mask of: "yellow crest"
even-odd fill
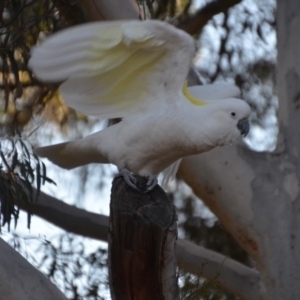
[[[193,96],[188,90],[187,81],[186,81],[183,86],[183,90],[182,90],[184,95],[189,101],[195,105],[199,106],[203,106],[207,104],[208,103],[203,100],[199,99]]]

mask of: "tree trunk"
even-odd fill
[[[264,162],[257,167],[261,174],[254,183],[253,187],[256,191],[254,195],[255,203],[254,209],[260,209],[260,216],[267,215],[269,220],[261,218],[258,223],[263,240],[263,246],[265,250],[265,267],[262,274],[264,278],[268,295],[268,299],[277,300],[285,299],[294,300],[300,299],[300,290],[299,286],[300,278],[300,223],[299,219],[300,207],[300,114],[299,106],[300,96],[300,42],[299,38],[300,26],[300,0],[278,0],[277,15],[278,61],[278,80],[280,137],[277,150],[269,160],[269,172],[262,172]],[[256,204],[259,200],[265,204],[260,206]],[[264,180],[265,186],[258,182]],[[259,193],[260,199],[256,197]]]
[[[127,185],[121,176],[114,180],[112,189],[110,209],[109,256],[109,270],[110,284],[112,299],[121,300],[174,300],[179,299],[179,289],[177,284],[175,254],[175,243],[177,236],[176,214],[173,204],[161,188],[157,186],[150,192],[146,193],[138,192]],[[136,178],[143,189],[148,179],[141,177]]]

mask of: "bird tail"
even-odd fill
[[[161,184],[164,189],[167,189],[169,182],[176,178],[176,174],[177,172],[180,164],[182,160],[183,159],[180,159],[178,160],[167,168],[162,172],[163,178]]]
[[[79,140],[77,141],[67,142],[49,146],[37,148],[34,149],[35,154],[41,157],[45,157],[55,164],[65,169],[71,169],[88,164],[93,163],[109,163],[106,157],[105,157],[95,149],[90,149],[88,141]]]

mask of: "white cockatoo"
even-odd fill
[[[47,158],[61,167],[69,169],[91,163],[114,163],[130,186],[136,188],[134,174],[148,177],[148,191],[157,184],[157,175],[163,171],[169,176],[175,173],[182,157],[197,154],[211,149],[217,146],[224,146],[235,142],[249,132],[249,122],[250,108],[244,100],[235,99],[240,93],[234,85],[224,83],[188,88],[185,81],[195,53],[195,44],[193,38],[185,32],[163,22],[151,20],[145,21],[128,21],[98,22],[81,25],[63,30],[52,36],[33,49],[29,66],[40,80],[47,82],[63,82],[60,88],[61,94],[67,105],[83,114],[111,118],[122,118],[121,122],[81,139],[73,141],[35,149],[37,155]]]

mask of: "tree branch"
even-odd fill
[[[82,12],[85,21],[90,22],[103,20],[138,19],[144,19],[144,16],[135,0],[117,0],[113,1],[93,0],[79,0],[76,5],[78,9]],[[179,23],[178,27],[191,35],[199,33],[202,29],[213,16],[222,12],[226,12],[235,5],[240,3],[243,0],[217,0],[212,2],[211,2],[201,9],[193,16],[189,16]],[[73,23],[77,23],[81,20],[74,20],[74,14],[71,16]],[[71,12],[69,10],[64,13]],[[70,16],[66,17],[70,19]]]
[[[252,198],[253,194],[251,185],[257,174],[252,165],[260,160],[268,161],[264,153],[256,153],[243,147],[237,145],[233,145],[229,147],[221,147],[199,155],[184,158],[179,169],[179,174],[188,185],[192,188],[195,195],[202,199],[205,203],[220,220],[226,228],[246,251],[255,259],[256,263],[262,263],[263,252],[260,247],[261,243],[261,236],[253,230],[253,220],[255,215],[252,209]]]
[[[83,11],[85,15],[87,21],[91,22],[92,21],[98,21],[102,19],[107,20],[130,19],[135,19],[139,18],[140,13],[139,8],[135,1],[114,0],[116,1],[96,0],[90,0],[88,1],[84,0],[80,0],[79,5]]]
[[[18,203],[21,209],[36,215],[61,228],[67,231],[99,240],[107,241],[108,237],[108,217],[103,215],[96,214],[67,204],[41,191],[37,202],[30,203],[30,205],[24,202],[22,203]],[[35,191],[33,199],[35,198]]]
[[[255,300],[259,299],[259,284],[260,280],[258,272],[255,271],[233,260],[213,251],[196,245],[187,240],[182,239],[178,239],[176,246],[176,254],[178,267],[193,274],[198,274],[210,280],[214,280],[215,279],[219,286],[226,290],[243,299],[251,300]]]
[[[183,20],[177,27],[181,29],[192,35],[195,34],[199,33],[202,29],[213,16],[222,12],[227,12],[228,8],[229,9],[243,0],[217,0],[207,4],[207,5],[198,11],[197,12],[194,16],[190,17],[190,16]]]
[[[36,269],[24,258],[0,238],[0,253],[1,251],[0,260],[0,299],[11,300],[41,300],[39,299],[48,300],[68,300],[49,279]]]
[[[185,271],[190,272],[196,275],[200,274],[208,279],[217,278],[217,283],[226,290],[237,295],[243,299],[252,300],[257,300],[259,292],[259,276],[257,272],[235,261],[215,252],[193,244],[185,240],[178,239],[177,244],[176,255],[179,267]],[[30,208],[26,203],[21,204],[20,208],[26,211],[30,210],[34,214],[69,232],[104,241],[108,241],[108,217],[86,211],[64,203],[56,198],[41,192],[38,201],[30,204]]]
[[[105,20],[132,19],[136,19],[141,18],[141,13],[138,4],[133,0],[116,0],[112,1],[100,0],[79,0],[76,4],[72,6],[72,9],[64,9],[66,4],[62,1],[61,3],[59,2],[58,8],[67,20],[74,24],[80,23],[83,21],[87,22],[91,22]]]

